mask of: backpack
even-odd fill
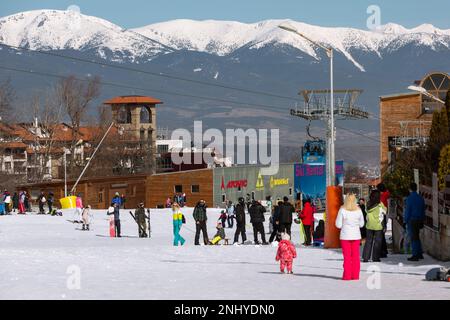
[[[182,214],[182,223],[185,224],[186,222],[186,220],[184,214]]]

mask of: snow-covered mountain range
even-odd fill
[[[355,65],[360,71],[365,71],[365,67],[354,55],[354,51],[374,53],[381,58],[386,54],[411,44],[428,47],[434,50],[442,48],[450,50],[450,30],[441,30],[429,24],[424,24],[412,29],[407,29],[399,25],[390,23],[382,26],[376,31],[361,30],[352,28],[333,28],[316,26],[290,20],[269,20],[249,24],[231,21],[222,21],[208,20],[204,21],[184,20],[175,20],[127,30],[100,18],[84,15],[75,11],[37,10],[12,15],[0,19],[0,42],[15,46],[24,46],[34,49],[57,50],[65,49],[84,50],[95,50],[100,57],[106,57],[105,51],[112,52],[115,60],[125,59],[130,61],[143,58],[151,59],[156,56],[169,53],[175,50],[188,50],[224,56],[229,55],[242,48],[259,49],[269,45],[288,45],[319,60],[318,50],[307,41],[293,34],[277,28],[281,23],[291,25],[315,41],[334,48]]]

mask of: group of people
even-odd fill
[[[31,207],[30,198],[29,194],[25,191],[20,191],[19,193],[15,192],[12,196],[9,191],[5,189],[3,193],[0,198],[0,215],[9,214],[17,210],[19,214],[24,214],[32,211]]]
[[[175,193],[172,200],[169,196],[166,200],[166,204],[165,207],[168,208],[172,208],[172,205],[176,204],[180,206],[180,207],[184,207],[185,204],[187,200],[186,198],[186,194],[184,193]]]

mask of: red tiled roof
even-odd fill
[[[21,142],[3,142],[5,143],[0,143],[0,147],[3,148],[13,148],[11,149],[18,148],[26,148],[27,146],[27,145]]]
[[[119,104],[162,104],[163,102],[155,98],[148,96],[119,96],[108,100],[103,103],[106,104],[110,104],[108,105]]]

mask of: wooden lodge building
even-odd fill
[[[407,148],[413,148],[427,141],[432,121],[433,112],[442,108],[443,104],[419,92],[413,91],[410,92],[381,96],[380,99],[380,156],[381,174],[383,175],[395,159],[395,151]],[[414,85],[422,87],[434,96],[444,101],[447,93],[450,87],[450,75],[440,72],[435,72],[427,75],[421,80],[415,81]]]

